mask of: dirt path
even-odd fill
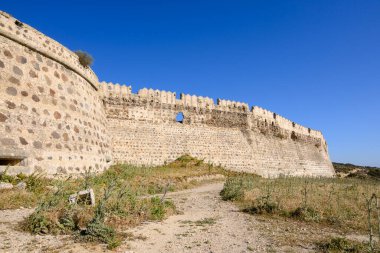
[[[233,204],[222,201],[219,195],[223,185],[222,183],[215,183],[192,189],[168,194],[167,197],[173,200],[181,214],[174,215],[161,222],[149,222],[127,231],[133,234],[136,239],[132,241],[126,241],[115,251],[120,252],[173,252],[177,253],[184,252],[266,252],[266,241],[257,231],[256,221],[252,216],[239,212]],[[105,246],[75,243],[67,236],[43,236],[33,235],[17,230],[17,224],[32,212],[31,208],[0,211],[0,252],[105,252]]]
[[[145,224],[128,231],[147,239],[144,241],[138,240],[130,243],[130,251],[138,253],[139,252],[213,252],[265,252],[265,241],[254,228],[254,219],[250,216],[242,213],[232,204],[221,200],[219,193],[223,186],[222,182],[216,184],[206,185],[195,189],[169,194],[168,198],[172,199],[178,208],[183,214],[172,216],[162,222]]]

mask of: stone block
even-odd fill
[[[79,204],[90,205],[95,206],[95,195],[93,191],[93,189],[86,189],[88,190],[83,190],[78,192],[78,193],[70,195],[69,198],[69,202],[75,204]]]
[[[0,182],[0,190],[4,190],[13,189],[13,185],[10,183]]]

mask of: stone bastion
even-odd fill
[[[160,165],[174,160],[185,153],[216,165],[220,165],[232,170],[256,173],[266,177],[275,177],[280,175],[301,176],[334,176],[334,170],[330,161],[326,142],[321,132],[301,126],[277,114],[256,106],[249,108],[248,104],[234,101],[218,99],[216,104],[212,98],[183,94],[178,99],[175,93],[144,88],[133,94],[130,86],[101,82],[90,68],[83,67],[79,62],[76,54],[45,35],[1,11],[0,21],[0,171],[7,169],[13,173],[27,173],[40,172],[49,176],[81,173],[89,169],[94,172],[104,171],[113,163],[126,163],[138,165]]]
[[[106,169],[111,159],[110,139],[106,131],[106,119],[102,102],[98,94],[98,79],[91,69],[79,65],[78,56],[55,41],[27,25],[20,22],[3,11],[0,15],[0,151],[0,166],[3,170],[9,166],[13,173],[21,172],[25,173],[40,172],[50,175],[72,173],[80,173],[88,169],[99,171]]]

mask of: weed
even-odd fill
[[[78,57],[78,59],[80,63],[83,67],[88,67],[92,65],[93,61],[93,57],[88,53],[84,51],[79,50],[74,52]]]
[[[342,252],[353,253],[358,253],[367,252],[367,246],[362,243],[353,242],[346,239],[345,238],[337,237],[338,238],[333,238],[326,242],[325,241],[317,243],[317,250],[324,253],[338,253]]]
[[[216,219],[214,218],[203,218],[203,219],[196,221],[195,222],[196,225],[198,226],[213,225],[216,223]]]
[[[245,212],[253,214],[265,214],[263,213],[272,214],[278,211],[278,204],[265,197],[261,197],[256,200],[250,206],[243,209],[242,211]]]
[[[225,181],[224,187],[220,194],[221,195],[223,200],[239,200],[243,199],[244,195],[244,191],[253,187],[252,182],[252,178],[253,180],[254,176],[239,176],[235,177],[231,177],[227,178],[226,183]]]
[[[82,231],[81,231],[79,239],[82,241],[95,242],[99,242],[106,243],[108,248],[112,249],[120,245],[121,241],[121,240],[117,235],[115,230],[111,227],[97,220],[94,220],[88,224],[86,229]]]

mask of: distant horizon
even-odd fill
[[[247,103],[251,106],[258,106],[276,113],[303,126],[321,131],[328,143],[330,158],[333,162],[375,167],[380,167],[380,135],[377,130],[380,123],[380,46],[380,2],[373,0],[363,2],[337,0],[332,3],[326,0],[316,2],[288,1],[214,1],[183,3],[175,1],[107,1],[67,1],[61,6],[50,1],[38,0],[33,2],[21,0],[16,3],[2,2],[0,8],[72,50],[82,50],[90,53],[95,59],[92,68],[101,81],[131,85],[134,93],[143,87],[188,94],[213,98],[215,103],[217,98]]]

